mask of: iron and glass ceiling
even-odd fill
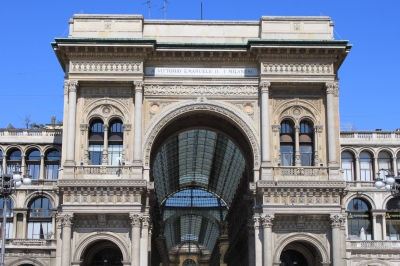
[[[183,246],[193,243],[199,251],[207,250],[211,252],[219,235],[219,223],[224,220],[245,168],[245,160],[240,151],[232,141],[223,135],[209,130],[197,129],[183,132],[167,141],[157,154],[153,167],[153,174],[158,200],[161,206],[165,227],[164,234],[167,240],[167,246],[171,253],[178,250]]]

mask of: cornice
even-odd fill
[[[344,189],[346,186],[345,181],[318,181],[320,180],[314,181],[272,181],[260,180],[256,182],[257,186],[257,188],[266,188],[270,189],[279,188],[299,188],[297,189],[306,188],[335,188]]]
[[[91,180],[85,179],[87,180],[79,180],[77,179],[69,180],[65,179],[67,180],[58,180],[57,183],[58,187],[101,187],[99,186],[108,187],[114,186],[123,187],[147,187],[147,181],[145,180],[100,180],[102,179]]]

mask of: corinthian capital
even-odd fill
[[[150,225],[150,217],[148,216],[142,216],[141,219],[142,224],[142,228],[147,229],[149,229]]]
[[[60,225],[62,227],[72,227],[73,223],[73,214],[71,213],[58,213],[56,216],[56,223]]]
[[[326,93],[329,94],[335,94],[333,95],[338,96],[339,89],[338,84],[337,82],[327,82],[329,83],[325,83]]]
[[[129,217],[131,221],[131,227],[140,227],[140,218],[141,218],[140,214],[130,214]]]
[[[342,215],[336,214],[334,214],[330,216],[331,223],[331,227],[334,228],[340,228],[344,227],[346,220],[346,218]]]
[[[65,80],[64,87],[64,93],[67,94],[70,92],[76,92],[78,87],[78,81],[76,80]]]
[[[142,92],[143,90],[144,82],[140,80],[141,81],[134,81],[135,91],[135,92],[139,91],[137,92]]]
[[[262,220],[262,224],[263,228],[271,228],[273,224],[272,225],[273,218],[274,220],[274,215],[272,214],[266,214],[261,218]]]
[[[260,87],[261,93],[267,93],[269,92],[269,88],[271,84],[269,81],[261,81],[259,85]]]

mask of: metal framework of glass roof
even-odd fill
[[[163,220],[165,224],[164,236],[166,237],[167,247],[172,253],[181,252],[182,247],[189,246],[188,251],[198,250],[197,252],[212,251],[219,235],[219,223],[225,219],[228,210],[245,169],[245,159],[236,145],[225,136],[213,131],[201,129],[196,129],[183,132],[167,141],[157,153],[153,167],[153,174],[158,201],[161,206]]]

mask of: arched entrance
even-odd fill
[[[121,251],[116,244],[110,241],[98,241],[89,245],[86,249],[83,256],[81,265],[84,266],[122,266],[123,256]]]
[[[193,112],[180,117],[170,123],[160,131],[152,146],[150,167],[152,180],[155,184],[155,196],[151,204],[153,227],[152,243],[157,243],[158,256],[153,256],[151,265],[158,265],[162,262],[171,265],[182,265],[190,255],[210,265],[220,265],[221,260],[228,265],[237,265],[239,259],[245,265],[248,258],[247,248],[239,247],[238,243],[246,242],[247,230],[246,221],[252,210],[250,203],[242,200],[248,192],[248,182],[253,180],[252,172],[253,166],[253,151],[249,142],[240,129],[231,122],[219,116],[209,113]]]
[[[321,257],[318,251],[309,243],[300,241],[296,241],[289,244],[283,249],[280,255],[281,266],[321,266]]]

